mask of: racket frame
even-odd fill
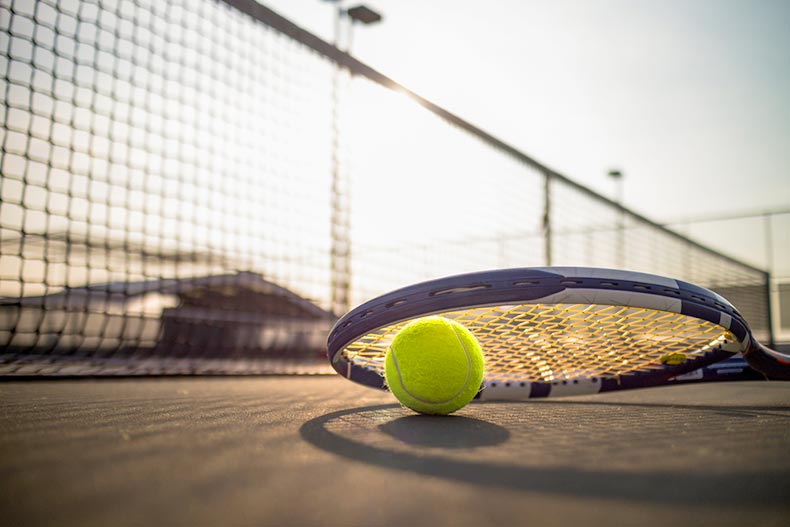
[[[649,274],[610,269],[578,267],[533,267],[476,272],[435,279],[399,289],[365,302],[339,319],[330,332],[327,343],[329,360],[335,371],[353,381],[376,388],[385,388],[383,376],[377,370],[355,364],[344,356],[343,349],[356,340],[376,330],[419,317],[470,308],[525,304],[572,304],[579,303],[623,306],[673,312],[701,319],[722,327],[732,333],[737,340],[676,365],[665,365],[659,369],[629,372],[622,375],[560,380],[555,382],[527,381],[510,382],[487,378],[479,398],[520,399],[640,388],[674,382],[722,380],[765,379],[764,375],[749,366],[751,355],[763,356],[762,346],[754,340],[745,320],[731,303],[714,292],[687,282]],[[737,358],[741,353],[748,359]]]

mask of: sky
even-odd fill
[[[487,3],[462,0],[371,0],[367,5],[384,15],[382,23],[354,29],[352,54],[422,96],[446,108],[561,173],[612,198],[615,187],[606,172],[614,167],[624,172],[623,197],[625,205],[664,224],[691,218],[790,209],[790,30],[790,2],[783,0],[651,0],[502,0]],[[765,221],[757,220],[680,225],[678,229],[750,263],[766,267],[768,257],[778,274],[790,277],[790,215],[786,214],[771,218],[772,254],[754,241],[765,239]],[[327,40],[333,39],[334,8],[331,2],[316,0],[265,0],[267,6]]]

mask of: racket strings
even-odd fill
[[[469,328],[480,342],[486,361],[486,378],[504,381],[538,381],[549,382],[578,378],[614,376],[663,368],[667,357],[691,359],[709,352],[734,338],[726,329],[718,325],[686,315],[658,310],[632,307],[582,304],[525,304],[523,305],[484,307],[441,313],[445,317],[453,319]],[[358,366],[383,372],[384,358],[392,339],[408,321],[377,329],[347,345],[342,352],[346,359]]]

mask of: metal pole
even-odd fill
[[[766,286],[768,299],[767,321],[769,338],[768,345],[774,347],[774,332],[772,311],[773,287],[772,277],[774,268],[773,236],[772,213],[766,213],[763,215],[765,242],[765,247],[766,267],[769,273]]]
[[[553,261],[552,244],[551,201],[551,180],[552,176],[550,172],[544,172],[544,192],[543,215],[542,223],[544,238],[544,249],[546,266],[551,266]]]
[[[347,125],[341,126],[343,100],[343,78],[345,73],[352,75],[351,63],[337,59],[337,66],[334,73],[332,99],[332,134],[331,205],[331,300],[333,313],[339,315],[349,310],[350,305],[351,255],[351,241],[349,191],[350,186],[347,163],[344,164],[341,153],[348,146],[348,139],[341,136],[344,132],[348,135]],[[334,51],[343,57],[350,58],[349,54],[353,38],[353,31],[356,21],[368,26],[383,20],[380,14],[364,5],[358,5],[349,9],[342,8],[342,0],[329,0],[335,3]],[[346,30],[343,36],[343,23]]]
[[[615,186],[615,202],[618,206],[617,232],[616,239],[616,264],[618,268],[623,268],[625,264],[625,238],[624,234],[625,224],[625,211],[622,206],[623,202],[623,173],[619,170],[612,169],[607,174],[613,179]]]
[[[331,281],[331,309],[338,317],[350,309],[350,216],[346,198],[348,185],[343,170],[341,156],[342,143],[340,126],[341,96],[341,85],[344,65],[338,63],[334,71],[332,93],[332,136],[330,229],[331,243],[330,253]],[[334,44],[339,48],[341,44],[342,26],[345,17],[343,7],[337,2],[336,6]]]
[[[766,268],[772,273],[774,269],[773,233],[773,228],[772,213],[764,213],[763,216],[765,242],[765,246]]]

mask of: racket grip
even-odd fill
[[[752,367],[766,376],[769,380],[790,380],[790,356],[771,349],[753,340],[752,341],[752,346],[742,355]]]

